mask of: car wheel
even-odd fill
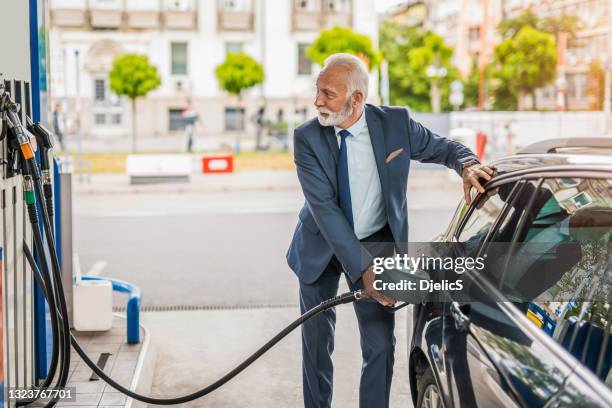
[[[431,367],[428,367],[419,381],[417,408],[439,408],[443,407],[442,397],[435,381]]]

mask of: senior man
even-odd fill
[[[294,158],[305,199],[287,256],[288,263],[299,279],[300,308],[303,312],[336,295],[340,276],[343,272],[351,290],[364,289],[375,301],[353,303],[358,320],[363,360],[359,393],[360,408],[377,408],[388,407],[394,360],[394,315],[385,308],[395,302],[374,290],[373,257],[392,256],[394,251],[405,253],[408,235],[406,192],[410,160],[443,164],[463,176],[465,197],[469,202],[472,185],[483,193],[478,177],[489,180],[494,171],[479,163],[474,153],[461,144],[436,135],[411,118],[406,109],[397,107],[377,107],[365,103],[368,93],[368,73],[364,63],[356,57],[348,54],[335,54],[327,58],[317,79],[315,105],[319,115],[299,126],[294,132]],[[331,407],[333,370],[331,355],[334,348],[335,310],[329,310],[302,325],[303,391],[305,408]]]

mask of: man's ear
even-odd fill
[[[361,105],[364,101],[364,94],[362,91],[358,90],[353,93],[352,103],[354,108]]]

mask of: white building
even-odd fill
[[[318,68],[305,57],[304,50],[316,37],[321,29],[335,25],[349,26],[359,33],[368,34],[377,44],[378,24],[373,0],[50,0],[50,54],[51,94],[54,101],[61,101],[67,114],[68,132],[78,115],[85,136],[110,137],[128,135],[131,124],[129,100],[112,95],[108,83],[108,74],[114,57],[126,52],[146,54],[159,71],[163,84],[146,97],[137,99],[137,119],[138,136],[163,136],[181,129],[180,113],[191,99],[207,134],[220,135],[245,130],[250,133],[252,116],[265,102],[267,119],[275,119],[282,108],[285,120],[297,111],[308,117],[314,114],[314,81]],[[247,91],[241,108],[237,99],[220,90],[214,73],[215,67],[225,59],[226,52],[243,50],[264,65],[266,83]],[[373,75],[370,93],[372,100],[376,99],[377,81]]]

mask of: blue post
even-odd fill
[[[44,45],[42,48],[40,43],[41,39],[40,34],[45,32],[44,21],[44,17],[39,21],[39,0],[29,0],[30,65],[31,71],[31,87],[32,121],[40,121],[41,115],[41,84],[46,90],[46,68],[44,65],[45,58],[41,55],[41,48],[44,54]],[[51,333],[47,330],[50,323],[50,318],[48,306],[45,300],[41,289],[36,281],[34,281],[34,315],[35,320],[34,324],[35,364],[35,378],[42,379],[47,376],[50,357],[49,351],[52,344]],[[41,6],[44,10],[44,4],[41,2]],[[39,262],[35,252],[35,259]],[[43,36],[42,41],[44,43],[45,38]]]

